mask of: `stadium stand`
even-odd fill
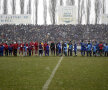
[[[10,42],[17,41],[37,41],[35,40],[40,41],[65,41],[74,40],[78,42],[83,39],[84,40],[92,40],[103,41],[103,39],[106,43],[108,40],[108,25],[106,25],[100,24],[102,25],[96,24],[98,25],[46,25],[48,26],[42,25],[0,25],[0,42],[4,42],[6,41]]]

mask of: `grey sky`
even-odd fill
[[[38,24],[43,24],[43,0],[39,0],[39,4],[38,17]],[[94,14],[94,3],[93,5],[94,1],[95,0],[90,0],[92,1],[92,5],[91,8],[92,6],[91,11],[91,17],[90,15],[91,19],[90,17],[91,22],[94,22],[94,17],[95,19]],[[32,1],[32,23],[36,22],[34,21],[35,17],[35,13],[34,15],[35,9],[34,4],[34,0],[30,0]],[[9,8],[8,12],[10,15],[12,11],[11,8],[11,2],[10,4],[11,0],[8,0],[8,10]],[[20,0],[16,0],[17,2],[16,6],[17,8],[17,14],[20,14],[20,10],[19,3]],[[50,24],[51,23],[50,20],[49,10],[46,11],[48,12],[47,16],[48,14],[47,19],[47,24]],[[26,9],[28,1],[29,0],[25,0],[25,15],[27,11]],[[1,7],[2,7],[3,3],[0,7],[0,13],[1,15],[3,11]],[[108,12],[108,5],[106,5],[106,12],[107,14]],[[47,0],[48,9],[49,9],[49,0]],[[65,4],[66,0],[64,0],[64,6],[67,5]],[[76,4],[77,7],[77,1],[79,0],[75,0]],[[106,4],[108,3],[108,0],[106,0]],[[1,4],[3,1],[4,0],[1,0]],[[83,18],[85,21],[85,16]],[[82,22],[85,23],[85,22],[86,21]],[[58,1],[60,0],[56,0]],[[58,4],[58,6],[59,6],[59,5]]]

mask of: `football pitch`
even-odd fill
[[[82,56],[74,57],[52,57],[54,56],[46,57],[38,57],[35,56],[31,57],[0,57],[0,90],[108,90],[108,57],[80,57]]]

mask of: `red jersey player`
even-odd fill
[[[47,42],[45,42],[44,45],[44,53],[46,53]]]
[[[23,51],[24,46],[23,42],[21,43],[20,44],[20,49],[19,54],[21,54],[21,52],[23,56]]]
[[[14,41],[13,48],[13,55],[16,56],[17,56],[17,54],[18,44],[15,42]]]
[[[37,56],[38,52],[38,42],[36,41],[34,45],[35,47],[35,53]]]
[[[99,45],[99,50],[100,56],[102,56],[103,48],[104,47],[101,41]]]
[[[31,40],[30,45],[32,47],[31,51],[32,49],[32,55],[33,57],[34,47],[34,42],[32,41]]]

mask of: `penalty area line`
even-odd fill
[[[47,90],[49,85],[50,85],[51,82],[57,70],[60,65],[62,60],[63,60],[63,56],[62,56],[53,70],[50,76],[46,82],[45,83],[42,89],[43,90]]]

